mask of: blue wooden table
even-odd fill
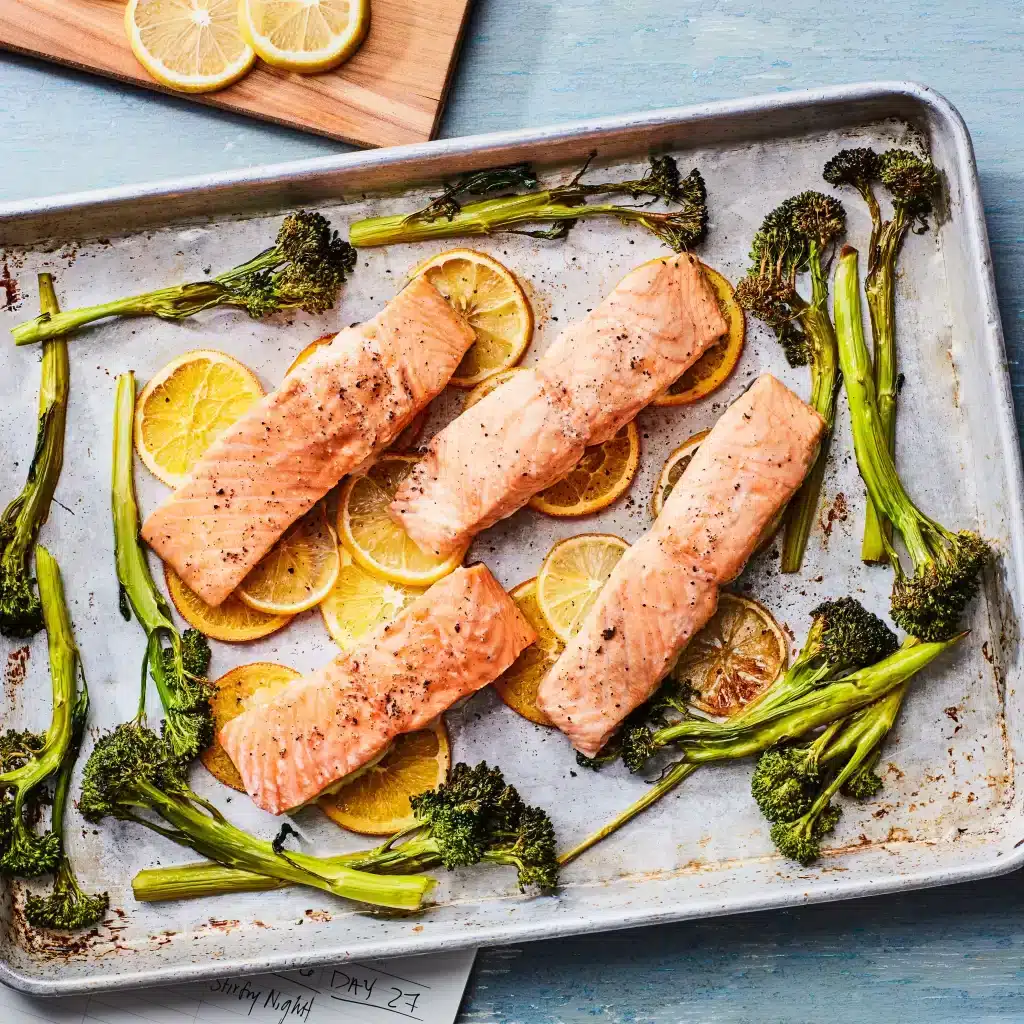
[[[1011,366],[1018,391],[1024,383],[1024,0],[478,0],[441,132],[448,136],[831,83],[908,77],[934,86],[960,108],[972,131],[978,157]],[[462,1012],[466,1022],[630,1021],[639,1024],[819,1022],[1024,1022],[1024,885],[1014,875],[993,882],[894,897],[483,952]],[[19,59],[0,56],[0,199],[12,199],[338,152],[337,145]]]

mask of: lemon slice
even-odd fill
[[[213,639],[228,642],[246,642],[264,637],[282,628],[291,621],[292,616],[268,614],[249,607],[233,593],[218,607],[207,606],[165,563],[164,574],[169,594],[175,607],[188,624]]]
[[[193,350],[174,360],[158,372],[143,388],[136,405],[134,432],[136,449],[147,468],[164,483],[176,488],[184,483],[194,465],[217,436],[233,423],[265,394],[253,371],[228,355],[212,350]]]
[[[398,737],[383,758],[336,792],[319,799],[318,805],[335,823],[348,830],[369,835],[389,835],[413,825],[415,821],[410,802],[411,797],[432,789],[447,779],[450,762],[450,744],[443,720],[439,719],[430,728]]]
[[[370,0],[236,0],[238,21],[244,36],[258,55],[270,65],[302,73],[322,72],[336,66],[354,54],[364,40],[370,25]]]
[[[541,610],[537,597],[537,579],[533,578],[517,586],[510,594],[518,609],[538,635],[537,641],[523,650],[516,660],[493,684],[501,700],[513,710],[533,723],[540,725],[552,725],[537,705],[537,693],[540,684],[564,649],[565,644],[552,630]]]
[[[513,273],[492,257],[472,249],[451,249],[416,266],[412,276],[424,276],[470,324],[476,335],[476,340],[466,353],[449,382],[455,387],[469,388],[515,365],[525,352],[533,334],[533,313],[526,296]]]
[[[302,675],[290,667],[268,662],[256,662],[236,667],[211,684],[213,692],[210,702],[217,736],[223,726],[249,708],[255,693],[268,697]],[[244,792],[245,788],[238,770],[216,737],[213,743],[200,754],[200,761],[219,781],[233,789]]]
[[[467,410],[524,369],[520,367],[512,367],[506,370],[501,371],[489,377],[476,386],[466,395],[463,407],[463,411]]]
[[[256,54],[239,29],[237,0],[129,0],[125,10],[125,27],[133,54],[151,76],[162,85],[177,91],[195,93],[214,91],[233,84],[247,73],[253,65]]]
[[[331,591],[340,570],[340,559],[337,538],[322,503],[318,503],[312,510],[293,524],[242,582],[237,591],[238,597],[249,607],[265,613],[293,615],[314,607]]]
[[[651,506],[654,517],[659,516],[669,495],[689,464],[704,438],[708,435],[709,430],[703,430],[691,436],[670,454],[663,467],[653,491]]]
[[[712,393],[726,381],[736,366],[742,353],[745,339],[745,314],[735,297],[735,291],[727,279],[717,271],[704,265],[704,272],[718,299],[719,305],[728,324],[728,331],[722,339],[703,353],[699,359],[652,404],[659,406],[671,406],[689,404]]]
[[[425,592],[423,588],[412,587],[384,579],[370,573],[355,561],[346,548],[340,551],[341,567],[333,587],[320,604],[320,609],[326,627],[333,640],[344,650],[356,645],[383,625],[393,620],[404,607]]]
[[[342,542],[357,563],[370,573],[383,579],[416,587],[426,587],[450,573],[461,563],[464,552],[458,552],[444,560],[423,552],[391,517],[388,509],[399,487],[418,460],[413,456],[388,453],[379,458],[365,475],[350,477],[342,489],[339,501],[338,529]]]
[[[714,616],[688,644],[672,672],[674,678],[691,686],[694,692],[692,705],[710,715],[730,717],[738,713],[772,684],[785,669],[788,658],[788,645],[784,632],[769,612],[758,602],[723,591]]]
[[[640,448],[639,434],[635,423],[631,422],[619,430],[611,439],[600,444],[587,447],[575,468],[562,480],[534,496],[528,501],[532,508],[549,515],[559,517],[576,517],[595,513],[607,507],[624,493],[630,485],[638,467]]]
[[[560,541],[550,550],[543,563],[537,579],[537,595],[539,606],[550,628],[565,642],[577,632],[601,590],[628,546],[623,539],[607,534],[583,534]]]

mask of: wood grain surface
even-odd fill
[[[709,0],[681,3],[664,0],[477,0],[441,129],[446,137],[825,84],[905,77],[927,83],[946,95],[964,115],[974,139],[993,252],[1008,358],[1019,411],[1024,408],[1024,37],[1023,0],[847,0]],[[958,887],[481,952],[460,1019],[466,1024],[1020,1024],[1024,1021],[1024,889],[1020,874]],[[0,199],[14,199],[335,153],[333,143],[16,57],[0,55]]]
[[[261,62],[237,84],[219,92],[187,97],[193,100],[364,146],[385,146],[424,141],[434,136],[470,0],[371,0],[371,30],[356,55],[335,70],[315,75],[302,75],[272,68]],[[116,0],[0,0],[0,46],[155,90],[164,90],[134,59],[123,26],[124,4]]]

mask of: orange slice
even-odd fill
[[[607,441],[586,448],[578,464],[565,478],[531,498],[528,504],[536,510],[555,517],[575,517],[595,513],[609,506],[628,489],[638,468],[640,450],[639,432],[634,422],[630,422]]]
[[[655,518],[659,516],[669,495],[687,467],[709,430],[703,430],[693,435],[671,453],[664,464],[653,491],[651,507]]]

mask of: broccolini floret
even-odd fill
[[[863,336],[856,250],[846,246],[839,262],[835,280],[835,313],[840,357],[849,403],[857,463],[871,502],[901,536],[912,563],[912,572],[908,574],[890,540],[881,532],[883,549],[896,574],[891,595],[891,615],[897,625],[911,635],[926,640],[943,640],[958,633],[963,612],[979,590],[981,573],[992,555],[987,542],[974,531],[952,532],[917,509],[899,478],[879,411],[870,356]]]
[[[152,676],[165,711],[164,733],[169,743],[178,756],[189,762],[213,741],[214,725],[210,703],[211,691],[206,676],[210,658],[210,649],[206,637],[197,630],[187,629],[181,634],[174,624],[169,606],[153,580],[146,555],[139,539],[139,512],[135,494],[132,437],[135,401],[134,375],[130,372],[118,377],[115,401],[112,492],[116,571],[121,590],[123,610],[131,609],[147,636],[142,672],[140,711],[144,706],[147,677]]]
[[[833,249],[845,230],[845,209],[836,199],[809,190],[785,201],[767,215],[751,243],[750,268],[736,289],[737,302],[774,330],[791,365],[810,365],[811,381],[810,403],[826,422],[826,429],[815,464],[787,509],[781,563],[782,572],[792,573],[800,570],[812,524],[815,520],[834,419],[840,380],[834,327],[828,313],[827,269]],[[803,296],[798,289],[799,278],[806,273],[810,278],[810,297]]]
[[[20,494],[10,502],[0,518],[0,632],[9,637],[23,639],[33,636],[43,625],[42,607],[32,576],[32,556],[38,534],[47,518],[62,468],[70,376],[67,343],[63,336],[57,334],[43,346],[36,441],[25,484]],[[40,296],[40,306],[44,314],[53,314],[59,311],[51,275],[41,273],[38,277]]]
[[[332,230],[328,221],[319,214],[301,210],[284,218],[274,245],[247,262],[208,280],[164,288],[143,294],[60,313],[47,312],[12,329],[17,346],[42,341],[107,317],[151,316],[177,321],[217,306],[239,307],[256,319],[281,311],[300,308],[315,315],[332,308],[348,274],[355,268],[356,252]]]
[[[891,453],[895,455],[895,424],[898,383],[898,357],[896,345],[895,292],[896,268],[899,253],[906,235],[915,223],[924,224],[939,189],[938,173],[929,159],[900,148],[878,154],[868,147],[840,151],[824,167],[823,176],[832,186],[856,188],[866,202],[872,221],[865,286],[873,339],[873,372],[879,414]],[[878,518],[878,510],[869,503],[861,556],[868,562],[885,561],[887,553],[883,541],[891,539],[891,525]],[[889,193],[893,211],[891,219],[884,220],[873,186],[880,182]]]
[[[638,179],[591,183],[581,181],[590,159],[568,184],[536,191],[537,179],[528,165],[475,172],[465,176],[422,209],[408,215],[392,215],[365,219],[351,224],[349,241],[357,248],[471,235],[488,235],[499,232],[514,232],[547,239],[562,239],[581,218],[610,217],[645,228],[678,253],[686,250],[702,241],[707,229],[706,186],[697,168],[684,178],[671,155],[652,156],[647,173]],[[457,197],[463,194],[485,195],[511,187],[528,189],[523,193],[502,195],[462,205]],[[593,196],[618,194],[648,201],[634,205],[586,201]],[[654,210],[650,204],[661,199],[678,209]],[[531,229],[526,225],[546,223],[548,228]]]

